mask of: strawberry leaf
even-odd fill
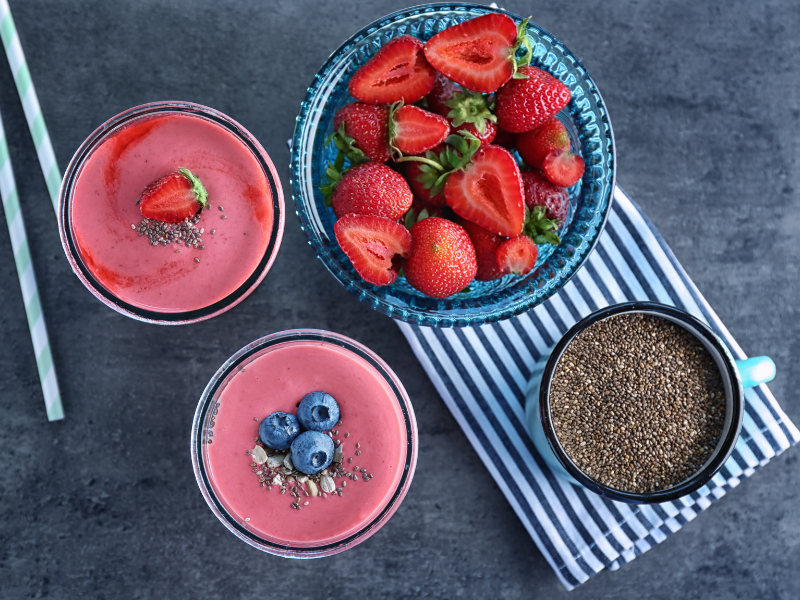
[[[527,27],[530,17],[528,17],[521,22],[518,27],[517,40],[511,51],[511,59],[514,65],[513,79],[527,79],[527,76],[518,72],[518,68],[530,65],[533,55],[533,49],[531,41],[527,34]],[[516,58],[517,52],[521,47],[524,51],[524,55],[520,58]]]
[[[445,105],[451,108],[447,116],[451,120],[454,127],[458,127],[466,123],[472,123],[480,134],[485,133],[486,121],[496,122],[496,117],[491,111],[490,107],[484,95],[465,90],[454,93],[451,99],[445,102]]]
[[[557,245],[561,243],[560,237],[555,232],[562,220],[545,219],[546,207],[542,206],[536,206],[531,209],[526,209],[526,217],[523,229],[523,233],[532,239],[537,245],[548,244]]]

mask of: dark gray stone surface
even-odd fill
[[[272,272],[250,298],[227,314],[196,326],[165,329],[133,321],[105,308],[87,292],[72,273],[59,244],[55,220],[7,65],[0,59],[0,99],[65,404],[66,421],[47,423],[7,235],[0,231],[0,457],[0,594],[3,598],[240,597],[252,598],[311,597],[563,598],[565,592],[436,393],[393,321],[369,310],[335,283],[312,253],[294,216],[289,213],[283,245]],[[793,0],[726,2],[561,1],[532,4],[514,0],[504,4],[558,35],[586,65],[606,98],[618,142],[619,182],[644,208],[747,353],[773,355],[780,373],[771,388],[791,417],[799,423],[800,297],[800,136],[800,6]],[[321,561],[290,561],[259,553],[237,540],[211,515],[194,483],[188,449],[190,423],[198,396],[212,373],[232,352],[263,334],[294,327],[330,328],[365,343],[387,361],[406,385],[419,419],[421,453],[415,481],[401,509],[377,535],[345,554]],[[229,0],[141,0],[137,2],[10,0],[62,170],[82,140],[105,119],[133,105],[160,99],[185,99],[213,106],[240,121],[264,143],[288,188],[288,157],[284,146],[307,85],[326,57],[352,32],[407,2],[244,2]],[[615,573],[604,572],[568,596],[572,598],[783,598],[800,598],[800,464],[796,450],[786,453],[676,535]]]

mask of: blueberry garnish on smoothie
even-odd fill
[[[348,481],[353,484],[359,481],[369,482],[374,475],[361,466],[362,444],[358,442],[354,444],[348,443],[352,456],[346,458],[344,438],[349,438],[351,433],[343,429],[339,404],[330,394],[320,391],[307,393],[297,405],[297,415],[285,412],[274,412],[259,422],[255,448],[245,451],[252,472],[256,476],[261,487],[270,490],[277,486],[281,495],[289,494],[292,499],[290,508],[297,510],[309,505],[312,498],[326,499],[343,496]]]
[[[333,440],[328,435],[315,431],[306,431],[295,438],[291,445],[291,455],[294,468],[309,475],[314,475],[331,465],[335,450]]]
[[[289,448],[300,433],[300,426],[297,417],[293,414],[282,412],[274,412],[261,421],[259,428],[259,436],[262,442],[267,446],[273,449],[280,450],[284,450]]]
[[[340,411],[339,406],[335,399],[330,395],[324,392],[317,391],[308,394],[303,398],[297,410],[297,417],[304,428],[311,431],[324,432],[332,429],[340,419]]]

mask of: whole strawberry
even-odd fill
[[[503,276],[503,271],[499,268],[497,260],[497,249],[508,239],[495,234],[466,219],[460,219],[459,223],[467,232],[471,240],[475,250],[477,265],[477,271],[475,279],[479,281],[489,281],[497,279]]]
[[[547,219],[563,222],[566,220],[569,207],[569,196],[566,189],[553,184],[539,171],[522,171],[521,175],[524,189],[526,206],[531,210],[537,206],[545,207],[545,215]]]
[[[189,169],[179,168],[176,172],[169,174],[146,187],[137,203],[143,216],[147,218],[165,222],[176,223],[192,217],[208,205],[208,194],[202,183]]]
[[[527,165],[536,169],[541,169],[545,159],[550,152],[557,149],[569,152],[571,143],[567,130],[558,118],[552,116],[539,126],[531,131],[519,134],[517,141],[517,148],[520,155]]]
[[[441,186],[435,188],[435,183],[441,172],[421,162],[410,161],[405,163],[406,174],[406,178],[413,192],[419,199],[432,206],[439,207],[447,205],[445,199]],[[427,153],[431,155],[431,159],[435,161],[439,161],[439,155],[445,149],[445,144],[441,144]]]
[[[463,91],[459,85],[437,72],[433,87],[430,92],[426,97],[428,109],[437,114],[446,117],[452,108],[445,103],[450,100],[456,92]]]
[[[528,77],[524,79],[512,79],[497,92],[495,113],[499,127],[513,133],[521,133],[534,129],[559,112],[570,102],[571,94],[568,87],[548,73],[536,67],[520,67],[519,72]]]
[[[331,199],[331,205],[337,217],[341,217],[347,214],[357,214],[377,216],[395,220],[403,216],[412,205],[413,195],[407,182],[401,175],[389,167],[381,163],[369,162],[352,168],[346,171],[336,186]]]
[[[418,221],[411,229],[411,249],[404,266],[405,276],[409,284],[422,293],[435,298],[446,298],[462,290],[474,279],[477,269],[475,251],[468,235],[464,228],[446,219],[431,217]]]
[[[486,145],[490,144],[494,141],[497,131],[496,125],[490,121],[486,121],[483,126],[483,131],[479,130],[475,124],[471,123],[464,123],[454,128],[454,132],[466,131],[472,134],[480,140],[482,145]]]
[[[389,142],[389,128],[390,108],[386,106],[375,106],[358,102],[354,102],[346,105],[335,114],[334,121],[334,130],[340,138],[352,138],[352,144],[370,160],[382,163],[388,161],[391,156],[391,150]],[[343,135],[339,134],[342,123],[344,126]],[[352,150],[352,145],[346,153],[350,157]],[[340,145],[342,141],[336,140]]]

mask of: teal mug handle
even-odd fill
[[[739,360],[735,361],[740,377],[743,388],[750,388],[774,380],[776,373],[776,366],[772,359],[766,356],[750,357],[745,360]]]

